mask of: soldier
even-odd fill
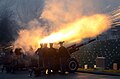
[[[19,48],[16,48],[14,52],[15,52],[15,56],[16,56],[17,63],[19,63],[20,58],[22,54],[21,50],[23,49]]]
[[[15,69],[16,61],[15,61],[13,49],[11,49],[10,52],[11,62],[10,67],[11,65],[11,73],[15,73]]]
[[[59,51],[59,57],[60,65],[60,69],[62,73],[65,73],[67,60],[70,56],[69,51],[68,53],[67,47],[66,49],[63,45],[64,41],[63,42],[59,42],[60,46]]]
[[[47,46],[47,42],[46,44],[45,42],[43,50],[44,52],[43,56],[44,60],[44,65],[45,71],[47,68],[48,70],[50,66],[49,57],[49,50]]]
[[[39,60],[38,67],[41,67],[39,68],[43,67],[43,44],[41,42],[40,47],[40,49],[39,47],[35,53],[36,54],[39,56]]]
[[[11,72],[11,69],[13,73],[13,66],[12,62],[13,64],[13,59],[12,54],[13,54],[12,50],[7,50],[7,55],[6,56],[5,63],[6,67],[5,65],[6,69],[6,72],[9,73]]]
[[[56,66],[57,68],[56,64],[57,66],[57,60],[56,62],[57,58],[57,51],[54,47],[53,49],[53,43],[48,44],[50,45],[49,52],[49,57],[50,69],[54,71],[52,72],[56,72],[57,70]]]
[[[41,42],[40,47],[41,48],[38,48],[35,52],[36,55],[38,55],[38,67],[33,70],[35,70],[34,74],[35,72],[35,76],[39,76],[42,72],[42,70],[44,66],[43,53],[43,44]]]

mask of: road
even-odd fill
[[[29,75],[27,73],[23,73],[11,74],[1,73],[0,71],[0,79],[120,79],[120,76],[115,76],[101,75],[90,74],[84,73],[78,73],[70,74],[62,75],[58,74],[46,75],[39,77],[32,77],[32,78],[27,76]]]

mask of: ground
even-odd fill
[[[39,77],[28,77],[28,73],[26,72],[18,72],[15,74],[11,74],[1,73],[0,71],[0,79],[120,79],[120,76],[116,76],[102,75],[89,74],[85,73],[81,73],[77,72],[78,73],[64,75],[56,74],[46,75]]]

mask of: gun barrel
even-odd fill
[[[79,50],[79,48],[88,44],[96,40],[96,38],[92,39],[88,41],[78,45],[75,44],[68,47],[67,48],[70,54],[71,54]]]

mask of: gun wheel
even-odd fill
[[[78,63],[76,59],[72,58],[68,60],[68,71],[71,73],[75,73],[73,72],[77,71],[78,67]]]

